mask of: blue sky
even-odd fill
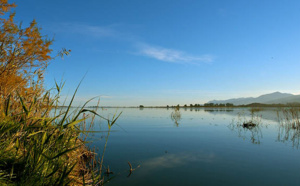
[[[54,53],[62,48],[72,49],[71,55],[62,59],[55,59],[47,71],[45,82],[48,88],[54,86],[54,78],[59,82],[62,77],[66,82],[62,97],[71,95],[83,76],[87,73],[78,92],[76,104],[82,103],[92,97],[101,95],[101,105],[120,106],[155,105],[169,105],[203,103],[213,99],[226,99],[236,97],[258,96],[262,94],[278,91],[299,94],[300,90],[300,0],[226,0],[103,0],[53,0],[49,1],[31,0],[16,0],[16,21],[23,21],[24,26],[35,18],[42,30],[42,34],[56,38],[53,47]]]

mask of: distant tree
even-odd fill
[[[142,105],[138,106],[141,108],[144,108],[144,106]]]
[[[190,107],[193,107],[193,104],[190,104]]]
[[[204,106],[207,107],[212,107],[216,105],[213,103],[205,103]]]
[[[226,103],[226,107],[232,107],[234,105],[231,103]]]
[[[185,107],[187,107],[186,103],[184,106]]]

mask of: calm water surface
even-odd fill
[[[118,109],[110,108],[97,111],[102,115],[111,118],[115,112],[123,112],[113,127],[109,137],[104,158],[104,165],[115,173],[106,177],[109,181],[107,185],[190,185],[300,185],[300,152],[297,145],[299,138],[291,139],[279,124],[276,109],[270,110],[265,110],[255,113],[254,121],[259,122],[259,126],[252,129],[243,128],[240,123],[251,119],[249,109],[180,109],[181,117],[176,121],[170,117],[174,109],[142,109],[132,108]],[[107,133],[103,132],[90,135],[91,147],[96,146],[98,154],[102,153]],[[107,130],[107,123],[103,120],[96,120],[94,130]],[[128,177],[129,171],[128,160],[136,170]]]

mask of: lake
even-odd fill
[[[277,109],[265,109],[251,114],[249,108],[220,109],[214,108],[185,109],[180,107],[180,116],[172,119],[171,114],[175,112],[175,109],[127,108],[109,108],[97,110],[102,116],[112,118],[114,113],[123,112],[113,127],[108,139],[106,151],[104,157],[104,166],[109,168],[115,174],[106,175],[107,185],[193,185],[300,185],[299,173],[300,169],[300,164],[299,138],[296,129],[287,129],[279,120],[282,116],[277,114]],[[97,153],[102,154],[107,132],[91,133],[89,140],[93,142],[88,145],[96,148]],[[95,119],[94,131],[107,131],[107,125],[105,120]],[[243,122],[251,120],[259,125],[252,127],[243,127]],[[135,169],[129,176],[129,169],[128,160]]]

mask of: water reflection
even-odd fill
[[[204,108],[204,111],[207,112],[232,112],[235,111],[231,108]]]
[[[180,107],[175,107],[174,111],[171,113],[171,120],[174,121],[176,127],[180,126],[179,125],[179,121],[181,120],[181,114],[179,108]]]
[[[299,148],[300,140],[300,109],[298,108],[285,108],[287,109],[282,109],[282,111],[280,115],[277,111],[277,115],[279,119],[279,127],[277,140],[281,142],[286,142],[291,141],[293,147]]]
[[[242,138],[244,140],[250,138],[251,143],[256,144],[260,144],[263,137],[262,130],[261,131],[262,125],[262,115],[257,114],[262,110],[250,108],[250,112],[251,110],[251,114],[250,118],[245,115],[245,112],[242,112],[238,113],[237,118],[237,120],[233,119],[233,121],[228,125],[229,129],[238,133],[238,137]]]
[[[216,157],[214,153],[206,153],[202,152],[198,153],[194,153],[184,152],[186,153],[172,154],[165,154],[161,156],[150,159],[143,163],[144,170],[147,171],[156,169],[169,168],[177,168],[187,164],[189,164],[193,162],[203,162],[208,163],[213,162]]]
[[[237,183],[252,185],[285,185],[298,185],[297,172],[300,166],[298,159],[300,152],[290,147],[291,140],[295,146],[299,145],[300,130],[299,125],[300,121],[290,119],[279,124],[275,109],[267,109],[258,111],[247,108],[236,108],[229,110],[215,109],[211,111],[204,108],[182,108],[178,109],[169,107],[169,110],[164,108],[154,109],[124,109],[124,113],[118,122],[123,129],[113,133],[109,140],[105,163],[110,166],[117,176],[107,184],[116,185],[221,185],[230,185]],[[278,141],[289,142],[289,146],[276,142],[278,134]],[[130,169],[134,169],[141,164],[140,168],[130,174]],[[243,125],[250,121],[256,125]],[[127,161],[131,162],[133,167],[129,168]],[[296,113],[292,113],[293,118],[298,118]],[[282,120],[286,117],[280,112]],[[107,115],[108,111],[102,111]],[[131,176],[128,180],[127,175]]]
[[[250,139],[251,143],[256,144],[260,144],[263,137],[262,128],[267,129],[267,125],[262,123],[262,118],[274,121],[278,124],[278,132],[276,141],[282,142],[284,143],[291,142],[292,146],[296,148],[300,148],[300,108],[291,107],[293,108],[285,108],[278,110],[269,110],[267,111],[261,108],[251,108],[247,110],[242,111],[236,114],[237,115],[227,127],[231,130],[237,132],[238,136],[243,139]],[[246,114],[250,112],[250,114]],[[278,116],[275,118],[274,116]]]

